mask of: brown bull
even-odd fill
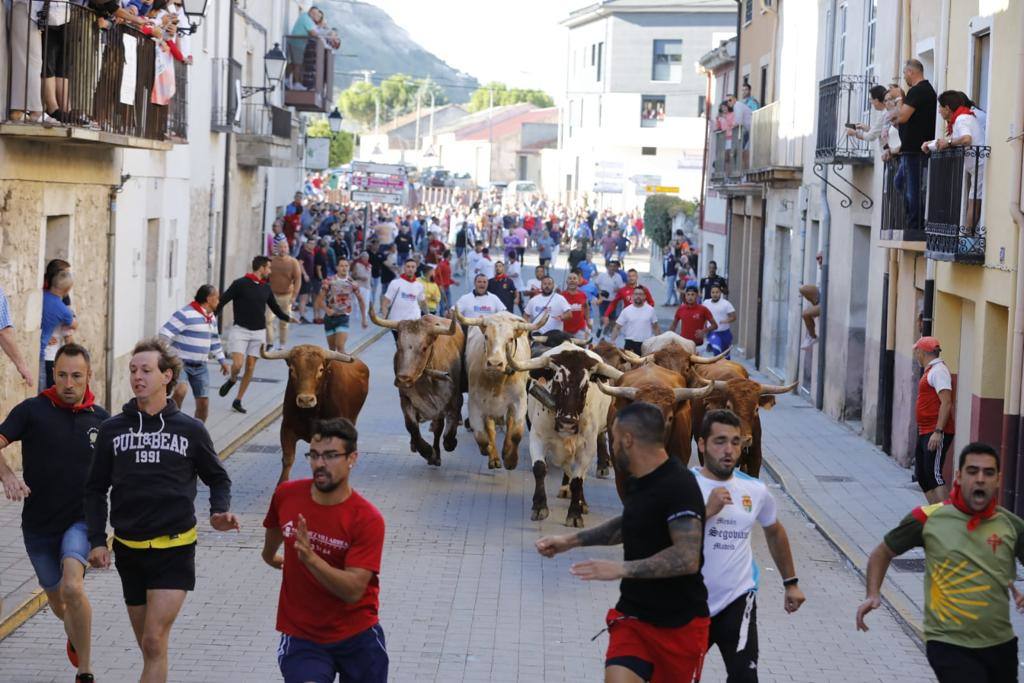
[[[713,382],[713,391],[701,401],[695,401],[692,407],[694,441],[698,436],[704,415],[708,410],[728,408],[739,417],[741,424],[742,452],[739,462],[739,469],[753,477],[759,477],[762,461],[762,449],[760,409],[771,409],[775,404],[775,395],[792,392],[797,383],[783,386],[762,384],[749,378],[749,373],[743,365],[733,361],[723,360],[713,364],[701,366],[696,369],[697,374],[702,378]]]
[[[614,453],[614,445],[612,441],[612,428],[617,411],[636,400],[653,404],[661,410],[666,426],[664,444],[669,455],[679,458],[684,465],[688,464],[691,453],[691,403],[709,394],[714,389],[712,385],[696,388],[687,387],[685,379],[676,372],[654,365],[644,365],[623,374],[616,386],[598,384],[599,389],[615,399],[608,411],[607,426],[610,450]],[[625,491],[624,487],[628,473],[615,468],[616,487],[621,498]]]
[[[394,358],[395,384],[399,391],[400,402],[406,428],[410,436],[410,448],[419,453],[430,465],[441,466],[441,441],[443,433],[445,450],[451,452],[457,447],[457,428],[460,420],[463,401],[461,387],[463,368],[462,357],[464,341],[463,331],[456,321],[428,314],[416,320],[393,321],[379,318],[371,307],[370,316],[374,324],[397,332],[396,351]],[[430,422],[434,438],[432,446],[423,439],[419,425],[424,422]]]
[[[289,377],[282,408],[280,439],[282,450],[282,469],[278,483],[287,481],[294,462],[297,440],[311,441],[314,420],[338,417],[344,417],[355,422],[367,396],[369,385],[369,369],[363,362],[347,354],[328,350],[316,345],[305,344],[286,350],[268,352],[261,346],[261,357],[268,360],[281,359],[289,364]]]
[[[698,355],[679,345],[667,345],[644,356],[640,356],[627,350],[616,349],[625,361],[635,367],[650,363],[674,371],[686,378],[688,386],[702,386],[706,383],[699,378],[695,372],[696,366],[713,364],[723,359],[729,353],[728,349],[717,356],[707,357]]]

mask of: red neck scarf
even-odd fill
[[[213,320],[213,315],[207,311],[200,303],[196,301],[191,301],[190,305],[193,309],[202,314],[208,323],[211,323]]]
[[[507,274],[503,273],[501,274],[496,274],[494,278],[496,281],[500,281],[507,278]]]
[[[963,115],[975,116],[973,112],[969,107],[961,106],[955,110],[947,123],[947,135],[951,135],[953,130],[953,126],[957,118]]]
[[[968,531],[973,531],[983,520],[991,518],[995,513],[997,505],[996,497],[991,500],[984,510],[980,511],[975,511],[969,507],[963,497],[963,493],[959,483],[954,482],[950,495],[946,502],[954,505],[957,509],[970,517],[967,525]]]
[[[416,276],[408,276],[403,273],[400,277],[404,280],[408,282],[413,283],[417,281],[415,277]]]
[[[256,274],[252,273],[246,273],[244,277],[251,280],[257,284],[263,284],[264,281],[257,276]]]
[[[79,404],[71,405],[65,403],[59,395],[56,386],[52,386],[40,393],[50,400],[56,407],[74,412],[79,412],[91,408],[94,404],[95,398],[91,390],[87,387],[82,400]]]

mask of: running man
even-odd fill
[[[563,323],[573,317],[573,311],[568,301],[555,290],[554,279],[549,275],[545,275],[541,281],[541,292],[530,299],[524,308],[524,316],[527,321],[533,322],[547,311],[548,317],[544,325],[538,330],[536,334],[544,335],[553,330],[564,331]]]
[[[359,458],[356,427],[346,418],[320,420],[315,426],[307,457],[314,477],[286,482],[277,487],[263,523],[266,530],[262,558],[269,566],[283,571],[276,628],[282,633],[277,657],[285,683],[332,683],[339,674],[342,680],[366,683],[386,683],[389,662],[383,632],[378,620],[379,602],[379,576],[385,532],[385,520],[377,508],[351,487],[350,476]],[[277,553],[283,542],[284,556]]]
[[[230,376],[219,389],[219,395],[224,398],[238,380],[238,375],[242,372],[244,359],[244,372],[236,398],[232,403],[232,408],[239,413],[246,413],[242,400],[252,379],[255,367],[260,355],[260,349],[266,340],[266,306],[282,321],[294,322],[289,313],[281,308],[268,283],[271,260],[264,256],[256,256],[251,263],[252,271],[234,281],[222,294],[215,312],[218,318],[227,304],[233,302],[233,316],[234,324],[228,346],[232,362]]]
[[[711,312],[715,320],[715,328],[708,333],[707,338],[708,349],[712,355],[717,355],[731,348],[733,340],[731,329],[731,324],[735,322],[737,318],[735,307],[723,295],[722,287],[714,284],[711,288],[711,298],[704,301],[701,304]]]
[[[621,301],[623,310],[626,310],[634,300],[634,292],[639,290],[643,292],[646,301],[652,308],[655,304],[654,299],[646,287],[639,284],[639,276],[637,270],[632,268],[627,271],[627,281],[625,285],[619,288],[614,296],[605,307],[602,316],[602,325],[607,328],[609,321],[615,318],[615,313],[617,306]]]
[[[416,278],[417,262],[413,259],[407,259],[403,265],[403,271],[400,277],[392,280],[382,298],[382,312],[385,318],[391,320],[414,320],[419,318],[426,310],[424,287]]]
[[[205,423],[209,412],[209,372],[207,361],[211,356],[220,362],[222,375],[227,375],[231,365],[226,358],[221,345],[214,313],[218,307],[220,296],[214,285],[204,284],[197,290],[194,300],[174,313],[161,327],[159,334],[175,351],[182,361],[187,383],[179,382],[174,386],[173,399],[180,410],[187,392],[187,387],[191,387],[196,404],[195,418]]]
[[[656,310],[647,300],[650,295],[641,285],[632,290],[632,305],[624,307],[622,311],[611,325],[609,338],[613,343],[621,330],[624,337],[624,349],[637,354],[642,354],[642,343],[651,337],[660,333],[660,326],[658,322]]]
[[[21,440],[24,483],[19,480],[0,455],[0,477],[7,500],[25,501],[22,513],[22,531],[27,553],[54,615],[63,622],[67,638],[67,652],[72,665],[77,667],[76,683],[91,683],[93,679],[91,664],[91,606],[84,590],[84,576],[90,548],[87,536],[83,499],[86,481],[100,424],[110,416],[102,407],[94,404],[94,397],[89,387],[91,368],[89,353],[84,347],[72,342],[58,349],[54,363],[54,385],[15,406],[0,427],[0,449]]]
[[[461,296],[457,301],[455,307],[464,317],[486,317],[506,310],[505,304],[499,297],[489,290],[489,282],[486,276],[482,274],[477,274],[474,279],[474,287],[472,291]]]
[[[707,332],[716,330],[718,325],[713,314],[705,305],[698,303],[698,289],[694,286],[688,286],[685,290],[683,296],[683,303],[677,308],[669,331],[675,332],[678,325],[680,336],[692,341],[698,346],[703,345]]]
[[[210,526],[219,531],[239,530],[238,518],[229,511],[231,483],[203,423],[180,412],[169,396],[180,376],[181,362],[158,337],[137,342],[129,363],[131,386],[134,396],[117,415],[104,422],[97,435],[95,453],[85,490],[85,514],[88,527],[89,563],[96,568],[109,568],[112,554],[107,545],[107,496],[110,491],[110,522],[114,532],[113,551],[130,622],[144,660],[140,683],[162,683],[167,680],[170,631],[189,591],[195,588],[196,518],[194,502],[197,476],[210,487]]]
[[[350,277],[348,260],[340,259],[337,264],[337,273],[325,279],[321,291],[316,300],[316,307],[326,311],[323,323],[329,349],[344,353],[351,316],[353,312],[353,299],[359,302],[362,329],[368,328],[368,305],[363,296],[359,285]]]
[[[570,573],[583,580],[621,580],[619,601],[606,618],[610,638],[605,663],[605,683],[687,683],[699,676],[708,641],[708,595],[700,575],[705,513],[703,497],[692,473],[677,459],[669,457],[663,446],[664,420],[658,407],[637,401],[618,411],[612,429],[616,467],[630,474],[622,514],[601,525],[572,534],[543,537],[535,543],[541,555],[548,557],[582,546],[623,544],[625,561],[589,560],[573,564]]]
[[[1015,589],[1016,562],[1024,562],[1024,520],[996,504],[1001,475],[998,451],[986,444],[974,441],[961,451],[952,491],[948,500],[916,508],[885,536],[869,557],[866,581],[866,600],[856,609],[857,630],[868,631],[865,616],[881,605],[880,591],[888,567],[896,557],[918,546],[924,549],[926,565],[924,584],[924,629],[927,658],[940,683],[1001,683],[1018,681],[1018,644],[1010,621],[1009,606],[1011,591],[1018,610],[1024,609],[1024,596]]]
[[[788,614],[797,611],[806,599],[800,589],[786,530],[776,517],[776,503],[768,489],[761,481],[735,470],[742,448],[739,418],[730,410],[712,410],[705,415],[698,440],[698,448],[703,455],[703,468],[692,468],[705,500],[706,510],[703,580],[708,592],[708,606],[711,619],[709,646],[717,645],[725,662],[728,683],[756,683],[758,654],[757,611],[758,570],[754,561],[750,538],[755,522],[763,528],[769,551],[781,576],[784,589],[784,609]]]
[[[944,464],[954,438],[955,431],[951,373],[944,361],[939,358],[941,350],[939,340],[934,337],[920,337],[913,347],[913,357],[924,370],[918,385],[918,394],[915,408],[918,431],[915,453],[915,472],[917,482],[929,503],[936,503],[946,500],[947,488],[943,473]]]
[[[270,264],[269,284],[274,297],[281,309],[290,315],[295,301],[302,286],[303,276],[302,267],[298,260],[289,254],[286,240],[274,241],[274,249]],[[276,314],[268,307],[266,312],[267,350],[271,349],[276,341],[282,350],[287,344],[288,322],[276,319]],[[275,323],[278,327],[276,335],[274,328]]]

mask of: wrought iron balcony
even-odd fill
[[[893,157],[884,163],[880,233],[880,239],[888,241],[907,242],[925,242],[925,233],[922,222],[925,215],[927,190],[927,157],[919,154]],[[919,190],[915,193],[907,193],[907,183],[916,177]],[[912,210],[908,207],[911,200],[916,204]]]
[[[299,160],[292,138],[293,134],[292,115],[288,109],[252,102],[246,102],[241,105],[239,120],[240,130],[237,141],[237,162],[243,166],[268,166],[285,167],[298,165]]]
[[[284,83],[284,105],[293,107],[298,111],[327,113],[333,108],[334,53],[330,46],[317,37],[289,35],[284,37],[287,48],[287,58],[286,75]]]
[[[870,144],[845,134],[848,124],[868,123],[870,109],[868,91],[871,85],[865,76],[844,74],[829,77],[819,82],[819,96],[815,154],[816,161],[821,164],[853,164],[870,163],[874,160]]]
[[[0,133],[42,140],[71,139],[78,141],[155,149],[170,149],[170,142],[187,142],[187,118],[188,66],[175,60],[171,69],[160,70],[171,58],[150,35],[144,35],[132,25],[118,22],[101,29],[100,16],[84,5],[66,0],[50,0],[46,7],[50,21],[38,28],[27,3],[7,4],[9,70],[4,71],[7,105]],[[57,79],[60,87],[47,103],[41,96],[43,77]],[[35,120],[40,112],[55,105],[57,120]],[[39,60],[46,62],[41,74]]]
[[[928,165],[928,181],[926,230],[926,255],[931,259],[978,265],[985,263],[986,233],[983,217],[984,180],[985,168],[991,149],[987,146],[956,146],[932,153]]]

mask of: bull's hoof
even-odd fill
[[[439,467],[441,466],[441,458],[439,454],[434,454],[431,458],[427,459],[427,465]]]
[[[473,429],[470,423],[470,422],[469,418],[466,418],[464,422],[464,426],[467,431],[472,432],[473,432]]]
[[[565,525],[569,527],[576,528],[584,528],[584,521],[581,514],[577,512],[569,512],[566,518]]]
[[[488,469],[501,469],[501,462],[496,459],[489,459],[488,464]]]
[[[545,506],[543,507],[533,509],[531,515],[531,521],[541,521],[546,520],[549,515],[549,509]]]
[[[431,447],[427,446],[428,447],[416,449],[419,455],[426,460],[428,464],[432,464],[432,461],[436,458],[433,450]]]
[[[458,444],[457,437],[454,433],[450,436],[444,437],[443,444],[444,449],[448,452],[453,452],[457,447]]]
[[[518,453],[503,458],[504,463],[504,467],[508,470],[515,470],[518,464]]]
[[[563,499],[568,498],[570,493],[568,486],[561,486],[558,491],[557,497]]]
[[[606,479],[610,477],[610,468],[606,467],[599,467],[596,474],[597,478]]]

